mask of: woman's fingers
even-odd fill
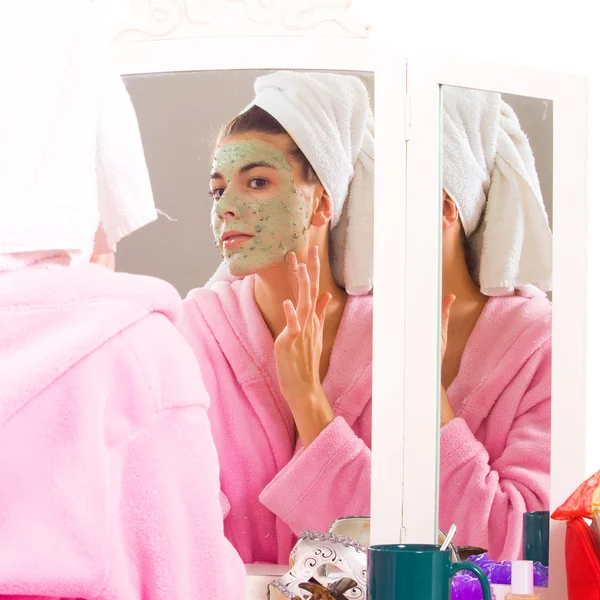
[[[300,325],[304,326],[309,318],[312,309],[311,298],[311,283],[306,264],[303,263],[299,265],[299,278],[298,276],[299,283],[298,290],[297,313]]]
[[[298,275],[299,267],[296,255],[293,251],[287,254],[286,259],[288,266],[288,271],[290,275],[294,303],[298,303],[298,290],[299,284]]]
[[[293,304],[291,300],[286,300],[283,305],[285,315],[286,319],[286,325],[288,334],[292,339],[298,336],[301,332],[301,328],[296,311]]]
[[[318,318],[321,325],[321,329],[323,328],[326,315],[327,308],[332,298],[331,294],[327,293],[321,296],[318,300],[316,306],[316,314]]]
[[[446,350],[449,321],[451,308],[452,305],[457,298],[451,294],[442,299],[442,316],[441,327],[442,349],[442,359],[444,355]]]
[[[289,252],[286,258],[291,279],[297,318],[300,325],[302,328],[315,313],[318,317],[320,313],[316,308],[319,298],[320,264],[318,246],[314,246],[309,249],[308,265],[303,263],[299,264],[295,253]]]
[[[316,311],[316,306],[319,295],[320,273],[320,269],[319,250],[318,246],[312,246],[309,251],[308,268],[310,281],[311,299],[311,306],[313,311]]]
[[[456,300],[456,296],[450,294],[443,299],[442,304],[442,327],[447,330],[447,325],[448,325],[451,307],[455,300]]]

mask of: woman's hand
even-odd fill
[[[441,365],[443,362],[447,348],[448,336],[448,329],[451,306],[457,298],[451,294],[442,299],[442,305],[441,338]],[[440,402],[440,424],[442,427],[456,417],[451,406],[445,389],[443,385],[441,385]]]
[[[320,367],[323,344],[323,333],[326,311],[331,298],[330,294],[319,295],[319,285],[320,265],[317,247],[312,247],[309,253],[308,266],[304,264],[298,265],[295,255],[291,253],[287,258],[293,289],[297,290],[296,305],[289,299],[283,305],[287,325],[276,340],[274,348],[275,360],[280,389],[290,408],[295,420],[299,435],[306,448],[334,418],[333,412],[321,384]]]

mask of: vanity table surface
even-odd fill
[[[289,567],[282,565],[273,565],[256,564],[252,565],[246,565],[246,571],[247,575],[246,582],[246,600],[267,600],[267,589],[270,582],[288,571]],[[504,600],[506,595],[510,592],[510,586],[502,585],[492,585],[496,600]],[[549,597],[547,588],[535,588],[535,592],[540,595],[540,600],[547,600]]]
[[[250,564],[252,565],[246,565],[246,600],[267,600],[267,589],[270,582],[286,573],[290,568],[285,565]]]

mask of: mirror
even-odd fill
[[[441,281],[442,331],[448,329],[441,342],[439,527],[446,531],[455,523],[457,531],[454,541],[463,555],[487,553],[493,561],[512,560],[523,557],[548,565],[548,514],[550,507],[550,466],[552,314],[553,101],[443,85],[441,89],[442,142],[441,147]]]
[[[332,73],[233,70],[165,73],[124,77],[137,113],[157,207],[166,214],[119,245],[116,269],[169,280],[185,298],[182,328],[199,362],[211,404],[212,427],[220,460],[225,532],[246,563],[288,563],[290,552],[301,530],[327,531],[336,519],[369,514],[371,421],[372,296],[368,291],[372,268],[373,236],[373,73]],[[302,284],[304,275],[288,259],[290,251],[309,265],[308,276],[315,282],[314,257],[309,260],[309,246],[319,246],[321,298],[312,309],[297,305],[301,334],[291,332],[294,313],[284,309],[284,301],[301,302],[313,292]],[[252,107],[257,79],[265,89],[258,112]],[[209,289],[202,289],[219,268],[224,279]],[[322,326],[318,318],[327,303],[323,293],[330,296]]]

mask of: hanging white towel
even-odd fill
[[[107,39],[96,25],[98,18],[93,5],[85,0],[20,1],[12,3],[1,20],[0,31],[3,45],[2,72],[9,85],[0,96],[0,250],[1,256],[64,250],[85,261],[93,251],[95,237],[97,252],[113,251],[119,239],[157,218],[136,117],[131,101],[112,59]]]
[[[374,242],[373,221],[374,193],[374,119],[367,91],[361,80],[353,76],[324,73],[302,73],[281,71],[257,79],[255,83],[255,98],[250,106],[256,105],[272,115],[284,128],[307,158],[331,198],[333,213],[330,225],[332,240],[332,270],[337,283],[352,295],[368,294],[373,288],[373,246]],[[210,286],[218,280],[233,280],[226,267],[222,265],[206,285]]]
[[[537,290],[552,291],[552,237],[530,145],[512,108],[496,93],[445,86],[443,90],[443,175],[444,189],[457,205],[469,247],[474,276],[484,294],[491,296],[508,295],[516,292],[526,295],[534,295]]]

